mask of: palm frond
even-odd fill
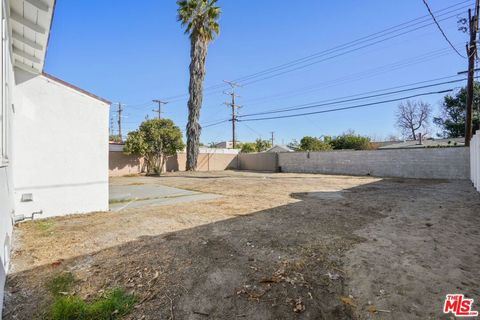
[[[216,5],[218,0],[177,0],[178,10],[177,19],[185,29],[185,33],[187,33],[191,36],[199,36],[208,42],[213,40],[215,36],[219,34],[220,28],[218,21],[221,14],[221,9]]]

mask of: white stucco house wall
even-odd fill
[[[15,108],[15,127],[13,131],[13,154],[15,161],[13,175],[15,191],[15,210],[17,215],[30,216],[34,213],[40,213],[35,218],[43,218],[67,214],[108,210],[108,153],[109,147],[108,136],[109,103],[85,93],[47,74],[33,75],[20,69],[16,73],[16,88],[19,98]]]
[[[0,92],[0,303],[0,320],[3,304],[4,286],[9,267],[13,225],[18,220],[44,218],[61,215],[108,210],[108,130],[110,102],[48,74],[43,70],[55,5],[55,0],[0,0],[2,45],[0,52],[1,77]]]

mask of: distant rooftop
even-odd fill
[[[422,140],[422,145],[418,140],[416,141],[411,140],[407,141],[378,142],[380,145],[379,149],[392,149],[411,148],[415,148],[438,147],[447,147],[464,146],[464,138],[437,139],[428,138],[428,139]]]
[[[278,152],[276,153],[283,152],[294,152],[294,150],[293,150],[286,145],[276,145],[274,146],[266,151],[266,152],[273,153]]]

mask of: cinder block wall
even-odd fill
[[[294,172],[354,175],[369,175],[383,177],[419,178],[430,179],[469,179],[470,173],[470,161],[469,148],[463,147],[450,148],[434,148],[356,151],[346,151],[291,153],[279,153],[279,165],[282,172]]]

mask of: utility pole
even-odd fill
[[[232,81],[228,81],[224,80],[224,82],[231,86],[231,92],[224,92],[224,94],[232,96],[231,97],[231,102],[229,103],[225,103],[226,105],[231,107],[232,111],[232,120],[231,118],[232,126],[232,146],[234,150],[236,147],[236,122],[238,121],[236,111],[236,109],[241,108],[241,106],[236,104],[235,99],[236,97],[240,97],[235,94],[235,89],[236,87],[240,87],[240,85]]]
[[[110,137],[113,136],[114,132],[113,134],[113,117],[110,117],[110,124],[109,135]]]
[[[120,142],[124,141],[123,140],[122,131],[122,125],[121,127],[122,121],[122,113],[124,109],[123,108],[124,104],[123,106],[122,103],[119,102],[117,105],[117,109],[116,113],[118,114],[118,130]]]
[[[271,131],[273,132],[269,132],[271,133],[271,144],[273,148],[274,146],[274,136],[275,132]]]
[[[161,110],[161,106],[164,105],[168,104],[168,102],[157,99],[153,100],[152,101],[152,102],[157,103],[158,103],[158,109],[151,110],[154,112],[157,112],[158,114],[158,119],[161,119],[161,115],[162,111]]]
[[[468,71],[467,94],[466,116],[465,131],[465,146],[470,146],[470,142],[472,137],[472,116],[473,112],[474,90],[475,64],[477,53],[477,43],[476,43],[479,25],[479,18],[480,0],[476,0],[475,11],[473,16],[470,8],[468,12],[469,16],[469,22],[470,40],[467,46],[468,64]]]

